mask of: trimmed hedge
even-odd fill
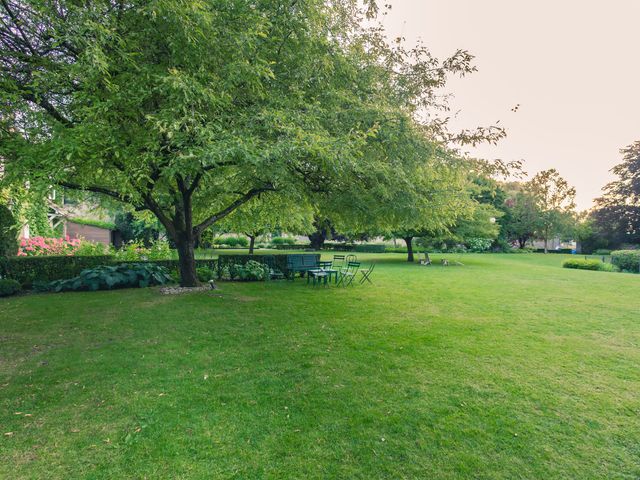
[[[596,271],[600,271],[615,272],[619,269],[614,265],[608,264],[596,259],[571,259],[565,260],[562,264],[562,268],[576,269]]]
[[[49,256],[17,257],[0,257],[0,276],[15,279],[25,288],[31,288],[34,282],[50,282],[55,280],[72,278],[78,276],[83,270],[114,263],[114,257],[110,255],[104,256]]]
[[[355,246],[352,244],[343,243],[329,242],[325,242],[323,245],[322,249],[324,250],[345,251],[354,251]]]
[[[310,244],[273,244],[272,247],[277,250],[302,250],[311,249]]]
[[[621,269],[620,270],[637,273],[640,271],[640,250],[619,250],[611,252],[611,263]]]
[[[569,248],[565,248],[556,250],[549,249],[547,253],[567,254],[572,254],[573,250]],[[539,248],[535,250],[535,253],[544,253],[544,248]]]
[[[354,252],[369,253],[385,253],[386,245],[382,244],[357,244],[354,248]]]
[[[23,257],[0,257],[0,277],[16,279],[24,288],[31,288],[35,282],[47,283],[57,280],[64,280],[76,277],[84,270],[105,266],[124,264],[153,264],[164,267],[171,271],[179,270],[179,260],[156,260],[142,261],[138,260],[126,261],[119,260],[110,254],[101,256],[45,256]],[[212,269],[217,269],[217,261],[212,259],[196,260],[196,267],[206,267]]]

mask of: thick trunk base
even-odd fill
[[[194,240],[181,240],[176,243],[179,259],[180,279],[181,277],[180,285],[184,287],[194,287],[200,285],[197,276],[195,261],[194,244]]]
[[[414,255],[412,243],[413,237],[406,237],[402,240],[404,240],[407,246],[407,262],[411,262],[410,263],[414,262]]]

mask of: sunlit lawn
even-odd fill
[[[308,287],[305,281],[233,284],[223,283],[220,291],[168,297],[152,289],[22,296],[0,301],[0,478],[51,478],[418,479],[605,479],[640,478],[640,276],[561,269],[559,255],[449,255],[466,265],[453,267],[407,265],[402,255],[388,254],[362,257],[377,262],[373,284],[346,289]]]

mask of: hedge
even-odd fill
[[[322,249],[324,250],[345,251],[354,251],[355,246],[352,244],[341,243],[331,242],[325,242],[323,245]]]
[[[356,244],[354,250],[355,252],[370,253],[385,253],[386,246],[383,244]]]
[[[222,271],[225,267],[229,267],[236,264],[243,265],[252,260],[270,265],[279,270],[286,275],[288,275],[288,266],[287,259],[289,254],[254,255],[231,255],[221,255],[218,257],[217,264],[218,275],[220,276]],[[320,254],[316,254],[317,260],[320,260]]]
[[[587,259],[571,259],[563,262],[562,265],[563,268],[576,269],[588,270],[592,270],[596,271],[600,270],[603,263],[599,260]]]
[[[573,250],[570,248],[564,248],[560,249],[556,249],[558,250],[552,249],[548,249],[547,253],[568,254],[572,254]],[[544,253],[544,248],[539,248],[534,251],[537,253]]]
[[[119,260],[110,254],[104,256],[44,256],[22,257],[0,257],[0,277],[17,280],[25,288],[31,288],[34,282],[50,282],[56,280],[64,280],[76,277],[84,270],[106,265],[127,264],[141,264],[149,263],[165,267],[171,271],[179,270],[179,260],[162,260],[142,261],[138,260],[126,261]],[[217,262],[212,259],[196,260],[196,267],[207,267],[213,269],[217,268]]]
[[[273,244],[272,247],[277,250],[306,250],[311,249],[310,244]]]
[[[640,271],[640,250],[619,250],[611,252],[611,263],[616,266],[620,268],[620,270],[632,272],[636,273]]]
[[[34,282],[50,282],[55,280],[72,278],[79,275],[83,270],[113,263],[116,259],[110,255],[104,256],[66,256],[0,257],[0,277],[17,280],[24,288],[31,288]]]

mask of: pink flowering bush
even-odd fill
[[[57,238],[35,237],[21,240],[17,256],[32,256],[55,255],[65,255],[72,256],[82,243],[81,239],[76,238],[72,239],[68,236],[64,238]]]

